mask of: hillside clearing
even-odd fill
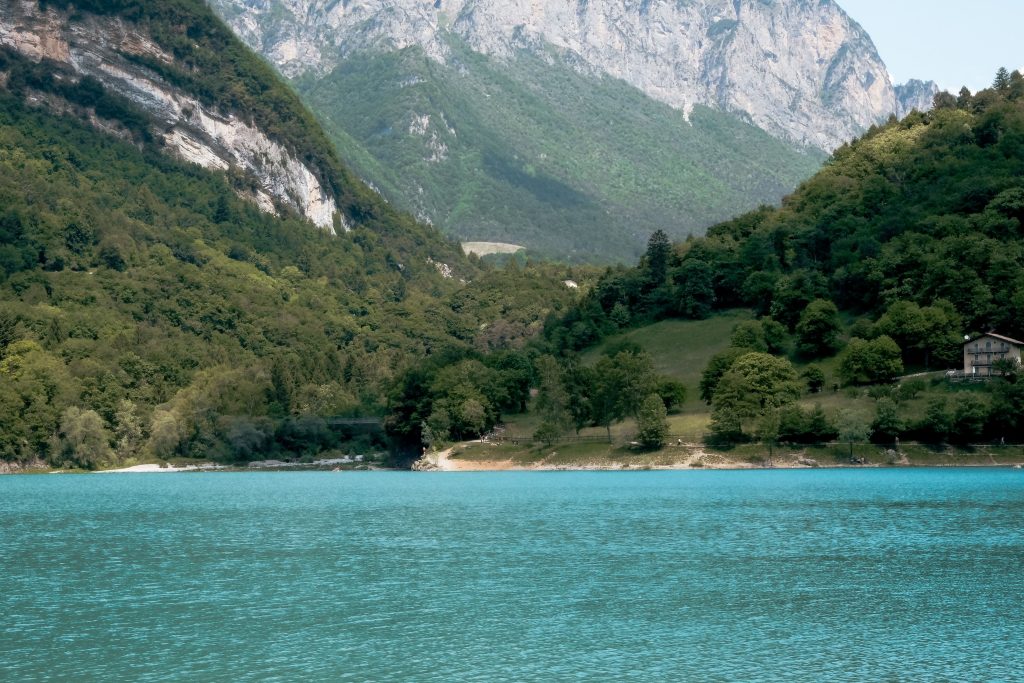
[[[699,400],[698,387],[700,378],[711,357],[727,348],[733,328],[738,322],[752,318],[752,314],[745,310],[733,310],[702,320],[666,320],[608,338],[601,344],[583,354],[583,361],[589,364],[596,362],[604,351],[624,342],[637,344],[651,355],[656,372],[681,382],[686,386],[687,398],[684,409],[698,408],[704,404]]]
[[[466,255],[475,254],[481,257],[496,254],[513,254],[525,250],[524,246],[509,243],[497,242],[475,241],[461,242],[462,249]]]

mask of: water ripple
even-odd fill
[[[311,473],[9,477],[0,480],[0,680],[5,681],[809,681],[1024,681],[1024,637],[1020,631],[1024,592],[1024,475],[1008,470],[482,474],[442,476],[389,473]]]

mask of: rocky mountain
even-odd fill
[[[896,113],[898,118],[902,118],[915,109],[922,112],[930,110],[933,104],[935,95],[940,91],[936,83],[932,81],[922,81],[918,79],[911,79],[907,83],[894,86],[898,105]]]
[[[670,1],[456,0],[212,0],[211,4],[240,36],[287,75],[319,117],[344,158],[391,202],[463,239],[518,243],[547,255],[586,260],[627,260],[636,256],[653,230],[662,229],[677,237],[702,233],[706,226],[764,203],[775,203],[817,167],[827,152],[892,114],[928,104],[928,84],[896,91],[867,34],[833,2],[729,0]]]
[[[83,78],[125,98],[150,118],[145,134],[156,136],[165,149],[178,157],[209,169],[232,171],[248,178],[238,189],[266,212],[277,213],[279,207],[289,207],[329,233],[348,224],[340,212],[334,191],[324,179],[331,169],[315,160],[299,158],[289,140],[266,129],[249,113],[212,104],[174,78],[195,67],[160,45],[143,27],[108,14],[74,14],[52,2],[43,7],[34,0],[18,0],[0,5],[0,45],[33,62],[42,63],[55,79],[76,82]],[[30,88],[29,98],[58,111],[71,105],[55,88]],[[94,110],[88,113],[95,125],[125,136],[126,132]]]
[[[575,67],[619,78],[652,97],[688,114],[697,104],[739,114],[776,136],[829,151],[906,105],[905,93],[898,94],[868,35],[832,0],[695,0],[635,0],[631,2],[543,0],[367,0],[356,2],[329,0],[214,0],[213,4],[244,39],[292,77],[311,72],[326,74],[354,53],[369,50],[397,50],[416,45],[438,63],[451,59],[449,36],[457,36],[479,53],[510,61],[523,50],[541,52],[548,47]]]

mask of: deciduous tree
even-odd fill
[[[740,357],[722,377],[716,389],[712,402],[712,416],[713,430],[719,426],[719,437],[731,432],[735,435],[742,433],[742,424],[744,420],[761,417],[798,399],[802,392],[795,370],[788,360],[774,357],[764,353],[752,352]]]
[[[900,348],[890,337],[884,335],[873,340],[852,339],[841,355],[839,372],[844,384],[872,384],[894,381],[903,371]]]
[[[110,435],[101,416],[94,410],[72,406],[65,410],[61,417],[56,447],[52,458],[56,465],[94,469],[113,460],[113,453],[110,447]]]
[[[668,432],[667,414],[663,400],[656,394],[651,394],[643,401],[637,417],[637,424],[638,428],[637,439],[644,448],[651,449],[657,449],[664,445]]]
[[[835,351],[838,345],[838,337],[841,331],[841,327],[838,310],[835,304],[829,300],[817,299],[808,304],[801,315],[796,327],[798,351],[805,356],[815,358],[829,355]]]

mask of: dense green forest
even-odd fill
[[[669,318],[700,319],[731,309],[750,309],[754,318],[736,324],[727,349],[711,357],[695,390],[710,407],[709,440],[725,444],[752,439],[802,441],[916,438],[926,441],[1024,439],[1024,385],[1019,368],[1006,365],[1004,378],[983,386],[952,386],[937,378],[932,389],[922,379],[893,384],[903,374],[961,366],[962,335],[994,330],[1021,339],[1024,331],[1024,77],[1001,69],[992,88],[976,93],[939,94],[934,109],[872,128],[861,138],[837,150],[819,173],[804,183],[777,208],[764,207],[709,229],[707,236],[673,244],[664,232],[655,232],[637,268],[610,268],[567,314],[549,318],[538,351],[560,360],[547,384],[566,406],[545,419],[563,429],[634,417],[641,429],[638,395],[657,392],[658,380],[645,370],[646,384],[632,401],[609,412],[599,399],[616,355],[614,349],[603,367],[582,367],[578,354],[613,334]],[[802,408],[795,403],[809,393],[842,388],[873,398],[873,415]],[[908,419],[905,403],[921,399],[924,390],[929,403],[920,418]],[[618,350],[650,369],[650,360],[638,347]],[[830,367],[829,387],[821,365]]]
[[[619,422],[635,423],[637,444],[654,449],[667,438],[666,415],[700,399],[708,404],[709,439],[718,443],[916,438],[935,442],[1024,438],[1024,382],[1015,366],[990,385],[956,388],[895,380],[906,373],[954,366],[963,334],[991,330],[1024,337],[1024,77],[1001,70],[990,90],[937,96],[934,110],[887,122],[841,149],[777,208],[763,207],[674,245],[664,231],[654,232],[637,267],[596,271],[510,259],[500,269],[463,256],[457,244],[392,208],[348,173],[295,96],[199,3],[177,0],[169,3],[45,3],[77,12],[115,13],[150,30],[186,69],[164,66],[163,76],[223,110],[241,109],[309,162],[333,190],[354,229],[334,237],[294,215],[270,216],[239,196],[240,174],[209,172],[166,156],[142,111],[98,82],[0,50],[0,460],[89,468],[146,460],[191,457],[236,462],[276,455],[293,458],[388,445],[398,455],[486,433],[510,414],[532,414],[536,441],[548,444],[586,428],[608,433]],[[698,320],[711,316],[736,321],[692,387],[659,373],[657,361],[637,343],[600,341],[665,319]],[[798,399],[829,389],[869,395],[873,414],[798,405]],[[386,433],[356,435],[335,418],[379,415]],[[116,136],[87,123],[95,117],[117,126]],[[909,419],[907,405],[928,402]]]
[[[905,301],[923,307],[940,305],[961,317],[963,332],[994,328],[1012,336],[1024,336],[1021,218],[1024,199],[1024,82],[1017,72],[1000,81],[1003,85],[975,94],[939,95],[936,109],[874,128],[858,140],[837,150],[823,169],[784,201],[781,208],[763,208],[711,228],[706,237],[677,244],[653,243],[639,268],[609,270],[588,299],[548,333],[560,348],[582,348],[616,327],[669,316],[698,318],[716,310],[747,306],[794,329],[807,305],[818,299],[833,301],[839,309],[876,320],[891,307]]]
[[[779,409],[798,397],[805,381],[820,388],[820,370],[800,379],[784,357],[787,351],[795,361],[836,358],[837,378],[844,385],[886,385],[906,371],[960,366],[962,335],[994,330],[1020,338],[1024,333],[1024,94],[1024,77],[1001,69],[992,88],[977,93],[939,94],[933,110],[890,121],[836,152],[823,169],[784,201],[780,208],[763,208],[712,228],[706,237],[672,245],[661,235],[654,235],[638,268],[609,270],[586,300],[545,331],[550,344],[564,352],[582,348],[618,329],[668,317],[701,318],[723,309],[749,307],[760,319],[737,327],[731,349],[713,358],[699,389],[712,408],[712,432],[725,440],[778,431]],[[952,405],[938,398],[919,425],[899,421],[899,393],[878,392],[877,414],[866,433],[884,439],[902,435],[942,441],[945,437],[1021,439],[1024,431],[1016,369],[1008,368],[1006,378]],[[833,423],[814,437],[836,436],[842,425]]]
[[[277,136],[316,161],[338,192],[355,228],[334,238],[296,216],[272,217],[236,195],[237,178],[173,160],[147,134],[147,118],[127,101],[91,79],[55,78],[55,64],[29,62],[8,51],[0,59],[0,186],[0,460],[90,468],[145,459],[187,456],[233,462],[279,454],[300,458],[330,451],[383,447],[382,436],[359,435],[331,425],[326,417],[383,415],[395,376],[424,358],[451,353],[481,358],[502,377],[516,375],[518,349],[541,330],[545,316],[567,307],[574,295],[562,280],[580,275],[564,267],[510,265],[501,270],[484,267],[434,230],[391,208],[345,172],[308,114],[263,63],[240,46],[201,3],[73,3],[78,11],[111,12],[190,39],[175,54],[196,66],[182,85],[202,92],[220,107],[242,107],[256,120],[278,126]],[[35,91],[59,96],[70,108],[60,116],[25,102]],[[136,134],[117,138],[83,122],[94,112]]]

